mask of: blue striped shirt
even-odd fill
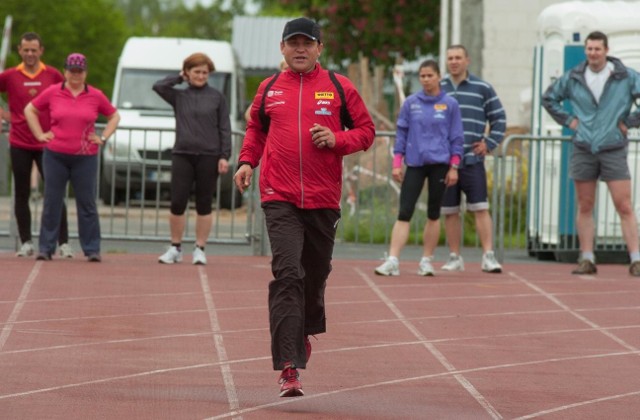
[[[454,97],[459,103],[462,116],[465,137],[463,163],[469,165],[483,161],[484,157],[473,154],[472,144],[484,140],[489,151],[495,149],[504,138],[506,127],[506,114],[498,96],[490,84],[469,73],[467,78],[456,87],[448,76],[441,81],[441,86],[445,92]],[[489,131],[487,134],[487,121],[489,125]]]

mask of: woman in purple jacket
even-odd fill
[[[389,255],[383,264],[375,269],[376,275],[399,275],[399,254],[409,238],[410,221],[425,180],[428,179],[428,202],[427,219],[423,241],[423,256],[419,264],[418,274],[424,276],[434,276],[434,271],[432,266],[433,252],[438,242],[440,231],[440,210],[442,198],[446,187],[456,184],[458,179],[458,168],[463,150],[464,134],[459,106],[456,100],[446,94],[440,87],[440,74],[438,64],[433,60],[426,60],[419,67],[419,79],[424,90],[408,97],[402,107],[398,118],[392,175],[395,180],[402,183],[398,218],[392,230]],[[404,175],[402,165],[403,157],[407,169]]]

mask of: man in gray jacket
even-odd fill
[[[576,222],[581,252],[579,264],[572,274],[595,274],[597,270],[593,251],[595,231],[593,213],[598,178],[607,183],[613,202],[621,220],[621,229],[631,260],[629,271],[632,276],[640,276],[640,256],[637,223],[631,201],[631,186],[630,173],[627,160],[628,148],[627,132],[629,127],[640,127],[640,109],[630,113],[633,104],[640,96],[640,75],[633,70],[625,67],[619,59],[608,56],[608,39],[604,33],[596,31],[588,35],[585,42],[587,60],[565,73],[549,87],[543,96],[543,105],[556,122],[574,131],[573,140],[574,147],[570,162],[570,174],[574,181],[578,204],[578,209]],[[565,99],[569,101],[572,109],[571,113],[564,109],[562,103]]]

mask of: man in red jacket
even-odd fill
[[[374,140],[375,128],[365,105],[354,86],[346,77],[336,74],[337,83],[332,82],[329,72],[321,67],[317,61],[323,49],[319,25],[308,18],[297,18],[285,24],[280,49],[290,69],[281,73],[265,93],[269,80],[262,81],[251,108],[251,117],[240,154],[235,183],[241,192],[251,184],[254,167],[261,163],[260,192],[272,253],[272,271],[275,279],[269,283],[269,309],[273,368],[280,371],[280,397],[304,395],[296,369],[305,369],[311,350],[308,336],[326,332],[324,293],[330,271],[336,229],[340,218],[340,202],[342,183],[342,156],[368,149]],[[345,98],[347,108],[354,126],[345,132],[341,118],[341,96]],[[264,113],[269,123],[259,116],[264,95]]]
[[[55,67],[47,66],[39,60],[44,50],[40,36],[33,32],[28,32],[22,35],[18,49],[23,62],[17,66],[0,73],[0,92],[7,92],[11,126],[9,134],[10,150],[14,187],[14,210],[22,246],[16,255],[20,257],[30,256],[34,254],[31,231],[31,213],[29,204],[31,172],[34,161],[41,175],[43,174],[42,165],[42,158],[44,143],[37,141],[31,132],[24,117],[24,108],[33,99],[52,84],[61,83],[64,79],[62,75]],[[73,257],[73,251],[68,243],[67,212],[63,207],[59,236],[60,252],[62,257],[69,258]],[[50,119],[48,113],[42,113],[40,117],[40,122],[44,130],[48,131],[50,124]],[[0,130],[2,113],[0,111]]]

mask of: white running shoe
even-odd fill
[[[17,257],[26,257],[34,255],[35,250],[34,249],[33,243],[30,241],[26,241],[28,242],[23,243],[20,249],[16,254]]]
[[[464,271],[464,263],[463,258],[455,253],[450,253],[449,258],[446,264],[442,266],[441,270],[448,271]]]
[[[200,248],[196,246],[193,251],[193,255],[192,262],[195,265],[206,265],[207,262],[205,252]]]
[[[490,273],[502,273],[502,267],[496,259],[493,251],[488,251],[483,255],[482,262],[482,271]]]
[[[399,260],[395,257],[388,257],[383,264],[382,264],[375,269],[375,273],[378,275],[389,276],[397,276],[400,274],[399,267]]]
[[[72,258],[74,257],[74,253],[72,247],[67,243],[63,243],[65,244],[60,245],[59,250],[60,256],[63,258]]]
[[[158,259],[159,263],[167,264],[171,264],[183,261],[182,260],[182,251],[178,249],[178,248],[174,246],[170,246],[168,250],[162,255]]]
[[[433,257],[425,257],[423,256],[420,261],[418,271],[418,275],[423,276],[434,276],[434,270],[432,264],[431,264]]]

